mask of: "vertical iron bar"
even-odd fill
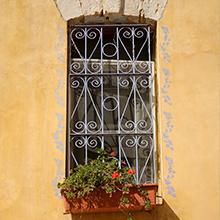
[[[118,75],[117,78],[117,92],[118,108],[118,133],[121,133],[120,112],[120,90],[119,92],[120,86],[120,79]],[[116,29],[116,37],[117,41],[116,39],[117,47],[117,75],[119,72],[119,61],[120,57],[119,52],[119,37],[118,26]],[[119,168],[121,168],[121,146],[122,148],[121,143],[121,138],[119,134],[118,136],[118,148],[119,164]]]
[[[155,164],[156,166],[155,159],[155,136],[154,123],[155,123],[153,111],[153,100],[152,102],[153,95],[153,91],[152,91],[154,87],[153,88],[154,81],[152,68],[151,61],[151,43],[150,32],[150,28],[149,26],[147,30],[148,46],[148,53],[149,77],[149,103],[150,108],[149,110],[151,118],[152,124],[153,138],[152,145],[153,151],[151,159],[151,182],[155,182]]]
[[[137,105],[136,89],[136,85],[135,68],[135,41],[134,43],[135,37],[135,29],[136,28],[132,27],[132,70],[134,75],[133,78],[133,83],[134,101],[134,121],[135,137],[134,137],[136,141],[135,145],[135,149],[136,155],[135,154],[136,164],[136,182],[138,185],[139,181],[139,166],[138,149],[138,139],[136,139],[137,137]]]
[[[153,180],[155,184],[157,181],[157,157],[156,140],[156,124],[155,126],[156,121],[155,116],[156,118],[156,105],[154,104],[154,106],[152,106],[152,110],[153,126],[153,156],[152,161],[153,159],[153,166],[154,176]],[[154,103],[156,102],[155,97],[155,80],[154,67],[154,63],[152,63],[152,95],[151,95],[154,102],[152,103]]]
[[[86,75],[87,73],[87,65],[88,67],[87,62],[87,28],[85,28],[85,59],[84,63],[85,77],[85,85],[84,83],[85,89],[85,104],[84,108],[85,118],[85,134],[87,134],[88,133],[87,128],[88,121],[87,116],[87,94],[88,84]],[[85,164],[87,164],[88,160],[88,151],[87,147],[88,141],[88,136],[85,136],[85,140],[84,138],[85,144]]]
[[[99,34],[101,34],[100,38],[101,36],[100,54],[101,52],[100,56],[101,62],[101,76],[102,74],[101,79],[101,125],[102,135],[104,132],[104,109],[103,104],[104,106],[103,100],[104,100],[103,96],[104,90],[104,84],[103,86],[104,82],[103,69],[103,27],[101,27],[101,33]],[[103,134],[102,139],[101,148],[104,149],[104,138],[105,138]]]
[[[67,138],[66,147],[66,159],[67,157],[66,164],[66,176],[68,176],[70,175],[71,165],[71,156],[70,139],[70,134],[69,136],[70,130],[70,116],[71,112],[70,109],[71,101],[70,90],[71,92],[70,85],[70,80],[71,82],[70,74],[71,56],[71,32],[69,27],[67,27],[68,33],[68,39],[67,43],[68,51],[67,70],[67,105],[67,115],[66,119],[67,125],[67,131],[66,140]]]

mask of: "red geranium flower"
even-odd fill
[[[120,177],[120,174],[116,172],[113,172],[112,175],[112,179],[115,179]]]
[[[126,172],[129,174],[135,174],[135,171],[131,169],[130,169]]]
[[[118,154],[114,151],[113,151],[109,154],[113,157],[116,157],[117,155]]]

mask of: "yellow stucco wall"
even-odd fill
[[[219,140],[220,134],[220,113],[219,109],[220,105],[220,95],[219,91],[220,79],[220,17],[219,13],[220,5],[220,1],[216,0],[206,1],[201,0],[193,1],[183,0],[185,1],[169,1],[164,17],[159,24],[160,37],[158,42],[164,42],[164,27],[168,27],[170,41],[168,46],[163,45],[167,50],[171,62],[167,62],[163,57],[164,52],[160,50],[160,62],[159,66],[161,79],[160,83],[161,87],[165,84],[165,79],[169,77],[170,83],[170,87],[168,93],[172,99],[172,106],[164,103],[161,90],[161,109],[163,121],[162,127],[163,133],[167,125],[167,119],[164,117],[163,112],[170,112],[172,116],[171,122],[174,126],[170,134],[170,138],[173,143],[173,153],[163,145],[164,183],[168,172],[166,156],[173,158],[173,165],[175,172],[173,180],[173,185],[176,190],[176,198],[167,195],[166,184],[164,184],[163,191],[165,199],[169,204],[181,220],[199,220],[212,219],[216,220],[220,218],[220,144]],[[162,68],[167,68],[170,72],[170,76],[166,77]]]
[[[68,220],[72,217],[62,214],[62,203],[55,190],[58,179],[63,176],[64,169],[66,76],[66,23],[61,18],[53,1],[46,0],[1,0],[0,17],[1,34],[0,39],[0,132],[0,219],[5,220]],[[158,22],[158,50],[157,66],[159,102],[158,114],[159,126],[159,142],[161,150],[160,158],[162,166],[161,172],[162,194],[165,202],[152,213],[136,213],[136,220],[205,220],[209,219],[216,220],[220,218],[220,152],[219,147],[220,129],[219,125],[220,121],[219,101],[220,97],[218,86],[220,81],[220,1],[214,0],[206,1],[202,0],[192,1],[188,0],[176,1],[169,1],[162,20]],[[121,214],[82,215],[82,220],[125,220],[125,216]],[[72,220],[79,220],[80,216],[75,216]]]
[[[53,1],[14,0],[1,1],[0,18],[1,33],[0,38],[0,98],[1,102],[0,107],[0,165],[1,169],[0,176],[0,220],[10,220],[69,219],[62,215],[62,207],[58,200],[55,196],[54,189],[56,178],[63,170],[64,153],[57,149],[60,146],[64,146],[65,110],[66,42],[66,24],[60,16]],[[61,141],[61,145],[58,145],[57,141]],[[63,115],[64,121],[60,120]],[[53,137],[58,134],[58,138]]]

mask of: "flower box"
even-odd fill
[[[156,194],[158,186],[155,184],[144,184],[142,185],[128,185],[129,189],[129,193],[126,196],[130,203],[121,205],[120,200],[122,196],[122,192],[119,187],[111,196],[105,192],[102,188],[97,188],[88,195],[82,198],[79,198],[68,200],[63,192],[62,194],[64,205],[64,214],[92,213],[101,212],[118,212],[124,210],[131,211],[135,211],[146,210],[145,202],[147,197],[150,205],[147,209],[147,211],[151,210],[156,207]],[[145,197],[140,194],[140,189],[147,192]]]

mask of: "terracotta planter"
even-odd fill
[[[116,212],[124,210],[135,211],[145,210],[144,209],[144,198],[139,194],[137,186],[133,186],[131,185],[127,187],[131,188],[130,189],[130,193],[126,195],[129,199],[129,203],[130,204],[121,206],[120,203],[120,199],[123,193],[119,190],[112,194],[112,197],[109,197],[109,194],[106,194],[104,190],[100,188],[96,189],[87,196],[83,198],[79,199],[67,200],[67,199],[62,192],[62,196],[64,203],[64,214],[69,214],[84,213],[107,212]],[[148,209],[150,210],[156,207],[156,194],[158,186],[155,184],[143,184],[145,185],[140,185],[141,189],[146,190],[148,193],[148,198],[150,201],[151,207]]]

